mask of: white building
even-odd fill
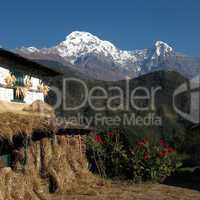
[[[0,49],[0,101],[17,102],[30,104],[36,100],[40,100],[44,101],[44,98],[48,91],[48,87],[43,83],[47,80],[51,77],[59,75],[59,73],[33,61],[25,58],[14,53],[8,51],[4,49]]]

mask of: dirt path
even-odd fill
[[[200,200],[200,192],[193,190],[170,186],[157,184],[147,184],[135,185],[116,183],[111,183],[113,184],[103,185],[98,185],[94,186],[91,188],[83,187],[72,193],[68,193],[67,195],[61,196],[54,196],[53,195],[52,200]]]

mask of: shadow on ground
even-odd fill
[[[170,177],[169,177],[165,180],[164,184],[168,185],[181,187],[184,188],[191,189],[195,190],[200,191],[200,169],[198,168],[193,170],[190,169],[189,171],[189,169],[177,172]]]

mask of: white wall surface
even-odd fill
[[[13,89],[4,88],[0,87],[0,100],[5,101],[9,101],[9,102],[13,100],[14,98],[14,94]]]
[[[24,100],[26,102],[24,103],[30,104],[37,100],[39,100],[44,101],[44,97],[43,93],[39,92],[36,92],[28,91]]]
[[[31,76],[32,85],[31,89],[37,90],[39,85],[40,81],[38,78],[32,77]]]
[[[26,102],[24,103],[30,104],[34,102],[36,100],[40,100],[44,101],[44,97],[43,93],[34,91],[28,91],[26,96],[24,100]],[[0,87],[0,100],[5,101],[9,101],[9,102],[13,100],[14,98],[14,94],[13,89],[11,89]],[[9,74],[9,70],[4,68],[0,66],[0,84],[5,84],[5,79]],[[38,90],[38,88],[40,81],[38,78],[32,77],[31,76],[32,85],[31,89],[34,90]]]
[[[5,79],[9,74],[9,70],[2,67],[0,67],[0,84],[5,84]]]

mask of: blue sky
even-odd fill
[[[0,5],[0,23],[1,27],[0,34],[0,45],[6,48],[14,48],[24,46],[49,47],[54,45],[61,41],[71,32],[77,30],[90,32],[102,38],[110,41],[120,48],[130,50],[151,47],[156,40],[162,40],[168,43],[178,51],[194,56],[200,56],[200,0],[108,0],[33,0],[1,0]]]

